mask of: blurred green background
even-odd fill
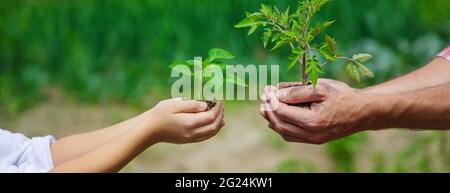
[[[282,64],[281,76],[284,81],[298,81],[298,73],[283,70],[287,62],[288,50],[282,50],[272,53],[262,47],[260,34],[247,37],[245,30],[232,28],[244,16],[244,12],[257,10],[261,3],[276,5],[283,9],[297,6],[297,0],[274,1],[246,0],[139,0],[133,1],[111,0],[87,0],[69,1],[47,0],[0,0],[0,126],[31,135],[42,134],[52,134],[58,136],[104,127],[112,123],[125,119],[151,107],[156,101],[169,97],[171,81],[168,66],[172,61],[206,54],[210,48],[217,47],[228,49],[238,56],[234,63],[249,64]],[[447,132],[426,132],[422,133],[390,131],[360,134],[321,147],[297,144],[286,144],[268,129],[257,113],[257,102],[227,102],[229,124],[214,141],[194,145],[182,146],[160,145],[150,150],[129,165],[124,171],[276,171],[280,172],[325,171],[372,171],[376,172],[439,171],[450,171],[450,146]],[[376,58],[368,65],[376,73],[376,78],[359,83],[352,82],[346,77],[341,64],[333,64],[326,71],[326,77],[342,80],[356,87],[361,87],[378,83],[420,67],[450,43],[450,5],[448,0],[333,0],[317,15],[317,21],[335,19],[336,23],[326,32],[335,36],[342,51],[349,54],[355,50],[372,53]],[[190,163],[181,163],[179,156],[184,156]],[[240,144],[235,150],[230,143]]]

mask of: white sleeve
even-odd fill
[[[50,144],[54,142],[54,138],[52,136],[38,137],[28,138],[21,134],[12,133],[8,131],[0,129],[0,172],[23,172],[27,173],[42,172],[47,172],[53,168],[52,156],[51,155]]]

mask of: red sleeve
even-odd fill
[[[446,59],[450,61],[450,46],[448,47],[442,51],[442,52],[437,55],[439,57],[441,57]]]

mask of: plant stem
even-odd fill
[[[302,84],[305,85],[307,85],[308,81],[308,76],[306,72],[306,53],[303,53],[302,60],[301,62],[300,60],[301,66],[302,80]]]
[[[339,56],[335,58],[340,59],[347,60],[349,62],[356,62],[354,63],[358,62],[358,61],[352,58],[345,57]]]

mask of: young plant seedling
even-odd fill
[[[216,105],[215,99],[211,101],[212,100],[205,100],[203,95],[204,91],[203,85],[206,85],[210,80],[213,85],[211,89],[215,92],[219,89],[223,89],[223,81],[236,85],[247,87],[245,81],[238,76],[231,75],[225,73],[227,64],[226,61],[236,58],[232,53],[226,50],[218,48],[214,48],[209,51],[208,56],[203,62],[200,57],[196,57],[194,60],[178,61],[172,63],[169,67],[174,70],[178,70],[175,67],[179,65],[183,65],[188,67],[190,69],[189,72],[185,72],[183,73],[191,76],[195,78],[200,78],[202,83],[201,92],[202,101],[206,102],[208,105],[208,111]],[[224,79],[214,79],[217,74],[213,73],[206,73],[207,69],[213,67],[220,68],[220,72],[222,73],[222,78],[225,77]]]
[[[366,76],[369,77],[374,77],[374,73],[363,64],[372,58],[371,54],[362,53],[353,55],[353,57],[345,57],[338,53],[335,39],[327,35],[322,43],[315,43],[316,37],[335,21],[329,21],[313,25],[313,17],[328,0],[305,0],[300,2],[296,10],[291,14],[288,7],[283,13],[275,6],[262,5],[259,12],[250,13],[246,13],[246,18],[234,26],[238,28],[250,27],[248,35],[254,33],[257,28],[262,27],[264,31],[262,38],[264,46],[266,48],[269,42],[273,43],[272,51],[284,46],[290,46],[291,54],[288,58],[288,70],[292,69],[297,63],[300,66],[302,83],[305,85],[311,83],[316,86],[319,75],[323,73],[323,66],[339,59],[347,61],[345,69],[350,76],[357,81]]]

